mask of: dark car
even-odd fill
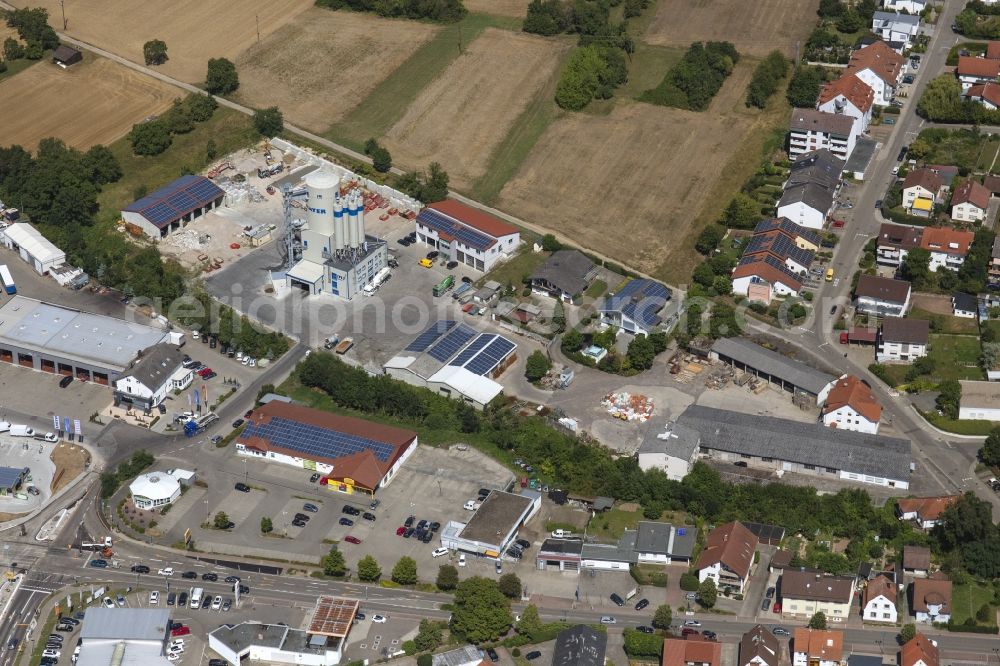
[[[213,658],[208,661],[208,666],[228,666],[228,662],[222,659]]]
[[[766,612],[769,608],[771,603],[770,598],[764,598],[762,601],[761,606],[761,610]]]
[[[342,510],[342,513],[349,515],[355,516],[360,515],[361,511],[355,507],[349,505],[345,505]]]
[[[344,517],[343,517],[339,520],[339,524],[345,526],[352,526],[354,525],[354,521],[348,518]]]
[[[311,482],[315,482],[322,476],[318,473],[313,473],[310,477],[309,481]]]
[[[188,592],[181,592],[178,596],[177,601],[177,605],[180,607],[186,607],[188,600]]]
[[[424,519],[422,519],[417,523],[416,527],[419,529],[423,529],[427,527],[428,523],[428,521]]]
[[[830,310],[829,313],[831,315],[835,315],[837,312],[838,307],[837,305],[833,305]]]
[[[76,629],[73,625],[61,623],[56,626],[56,631],[65,632],[72,632]]]
[[[459,265],[457,261],[450,261],[446,263],[446,268],[450,270],[455,268]]]
[[[232,428],[238,428],[244,424],[245,420],[242,418],[237,418],[232,424]]]
[[[640,611],[650,605],[648,599],[643,598],[635,604],[635,610]]]
[[[130,570],[134,573],[147,574],[151,571],[148,566],[139,564],[141,565],[133,565]]]
[[[411,538],[415,530],[411,527],[407,528],[405,528],[403,535],[404,538]]]
[[[651,627],[643,625],[641,625],[637,627],[637,631],[638,631],[645,634],[650,634],[654,633],[654,629]]]
[[[167,409],[165,404],[162,403],[157,406],[158,411],[161,415],[166,414]]]
[[[250,492],[250,487],[246,484],[241,482],[235,483],[235,489],[241,492],[245,492],[246,493]]]
[[[172,592],[170,592],[167,597],[167,601],[166,602],[168,606],[172,606],[175,605],[176,601],[176,593]]]
[[[240,594],[249,594],[250,590],[248,586],[241,584],[239,587]]]
[[[377,517],[373,514],[369,512],[365,512],[362,516],[365,520],[371,521],[375,521]]]
[[[414,537],[418,539],[422,539],[424,536],[426,532],[425,528],[418,527],[414,529]]]
[[[218,575],[210,572],[202,574],[201,579],[205,581],[209,581],[214,582],[218,580]]]
[[[470,284],[472,283],[472,279],[471,278],[467,276],[463,276],[460,280],[464,283]]]
[[[769,599],[773,598],[776,591],[775,587],[769,587],[766,592],[765,596]]]
[[[100,559],[95,559],[90,562],[90,567],[101,568],[106,568],[108,565],[107,561]]]
[[[381,502],[380,500],[376,499],[375,499],[370,502],[369,507],[371,510],[375,510],[380,506]]]
[[[17,638],[11,638],[7,644],[7,648],[8,650],[12,650],[16,649],[19,643],[19,639]]]
[[[180,628],[184,626],[182,622],[176,621],[171,621],[169,625],[170,632]]]
[[[201,609],[209,609],[211,605],[213,599],[211,595],[206,595],[201,605]]]
[[[625,604],[624,600],[616,593],[612,593],[610,596],[611,601],[620,607],[623,607]]]
[[[428,252],[426,256],[427,259],[432,260],[436,259],[439,255],[438,251],[433,250],[429,252]]]
[[[525,658],[530,661],[541,657],[541,652],[537,650],[526,653]]]
[[[878,199],[875,203],[874,207],[876,208],[874,209],[881,209],[882,207],[883,201],[882,199]]]
[[[182,574],[182,578],[187,579],[197,579],[198,576],[196,572],[192,571],[186,571]]]
[[[902,162],[906,156],[908,152],[908,146],[904,145],[901,148],[898,154],[897,159],[898,162]]]
[[[311,517],[307,515],[302,513],[296,513],[293,518],[304,521],[309,521]]]
[[[232,583],[236,583],[241,581],[241,578],[238,576],[232,575],[225,577],[224,582],[232,584]]]
[[[523,555],[522,551],[513,546],[508,548],[506,552],[508,556],[518,560],[522,559]]]
[[[299,528],[305,527],[307,523],[304,521],[298,520],[296,519],[291,522],[292,525],[296,527],[301,527]]]
[[[516,544],[523,550],[529,549],[531,546],[531,542],[527,540],[522,538],[517,540]]]
[[[415,517],[411,515],[405,520],[404,525],[404,526],[408,528],[412,527],[415,521]]]
[[[495,650],[491,647],[486,649],[486,651],[489,658],[493,663],[497,663],[499,660],[499,656]]]
[[[426,531],[423,536],[420,540],[425,544],[430,543],[433,537],[433,533],[429,531]]]
[[[706,638],[710,640],[716,640],[717,636],[716,632],[709,630],[703,630],[702,635]]]
[[[695,635],[699,634],[698,630],[694,629],[690,627],[685,627],[681,629],[682,636]]]
[[[439,530],[441,526],[439,522],[435,521],[430,523],[428,527],[432,532],[436,532]]]
[[[74,377],[71,375],[65,375],[59,382],[59,388],[65,388],[71,384],[74,380]]]

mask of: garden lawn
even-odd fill
[[[996,341],[1000,341],[1000,320],[988,320],[982,324],[983,331],[987,330],[987,329],[991,331],[993,335],[993,339]]]
[[[930,347],[928,356],[935,361],[934,378],[939,381],[948,380],[980,380],[984,379],[983,373],[978,364],[981,353],[981,345],[978,337],[940,334],[931,334],[929,343]]]
[[[930,152],[921,160],[926,164],[954,165],[971,171],[988,168],[1000,144],[1000,137],[993,135],[987,135],[968,129],[945,130],[935,128],[922,131],[918,138],[927,141],[930,146]]]
[[[964,584],[953,584],[953,611],[952,618],[954,624],[962,624],[969,618],[975,619],[977,610],[984,604],[990,603],[993,598],[993,590],[989,585],[985,585],[975,582],[971,582]],[[994,625],[995,621],[985,624]]]
[[[520,252],[510,259],[500,264],[490,271],[489,275],[478,281],[484,283],[490,280],[494,280],[506,288],[507,283],[512,283],[516,289],[520,290],[523,286],[523,280],[530,275],[545,262],[550,254],[543,252],[536,253],[531,250],[532,239],[525,239],[526,241]]]
[[[588,535],[592,535],[609,540],[618,540],[626,529],[636,529],[638,521],[645,520],[641,511],[629,512],[614,508],[593,517],[588,528]]]
[[[939,314],[918,308],[913,308],[908,315],[909,318],[926,320],[937,323],[938,329],[940,333],[958,335],[975,336],[979,336],[979,328],[975,318],[965,318]]]

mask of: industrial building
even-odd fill
[[[122,219],[127,225],[155,240],[159,240],[174,232],[183,228],[189,223],[222,204],[225,192],[205,176],[185,175],[135,201],[122,210]]]
[[[321,483],[334,492],[371,494],[390,483],[402,465],[417,448],[418,438],[415,432],[301,406],[274,401],[254,410],[236,441],[236,454],[253,458],[259,458],[322,473]]]
[[[138,359],[115,383],[114,398],[116,406],[122,403],[131,404],[134,408],[149,412],[164,401],[173,391],[186,389],[193,382],[194,370],[183,366],[184,355],[177,346],[167,343],[160,343],[141,352]]]
[[[511,255],[520,244],[520,233],[516,228],[484,212],[453,200],[446,200],[430,204],[420,212],[415,221],[417,240],[438,250],[445,259],[458,262],[481,272],[488,272],[499,261]]]
[[[170,629],[170,613],[168,609],[91,607],[86,609],[80,632],[80,652],[75,666],[107,666],[111,664],[154,666],[171,666],[172,662],[167,659],[165,649]]]
[[[0,467],[0,497],[13,495],[21,489],[26,479],[29,472],[29,468]]]
[[[818,423],[805,423],[777,418],[746,414],[691,404],[678,418],[679,423],[700,433],[700,456],[711,460],[738,463],[751,468],[796,473],[905,490],[909,487],[912,461],[911,446],[908,440],[828,428]]]
[[[493,333],[480,333],[468,325],[452,320],[437,320],[419,335],[402,351],[384,364],[383,369],[387,375],[416,386],[425,387],[444,395],[465,401],[480,409],[502,393],[503,387],[496,380],[516,359],[516,343],[501,335]]]
[[[224,624],[208,634],[208,646],[233,666],[249,662],[260,662],[290,664],[303,664],[309,666],[335,666],[341,662],[347,638],[358,611],[360,601],[319,596],[306,630],[294,629],[284,624],[269,624],[254,622],[244,622],[236,625]]]
[[[67,376],[104,385],[111,385],[127,371],[142,351],[162,342],[181,343],[183,335],[146,325],[51,304],[17,295],[0,307],[0,361],[39,371]]]
[[[818,404],[825,402],[826,396],[836,380],[834,376],[820,371],[742,338],[721,338],[716,340],[711,349],[710,357],[724,362],[740,370],[753,374],[782,389],[798,395],[807,395]]]
[[[378,273],[388,267],[388,249],[385,242],[364,232],[364,199],[360,189],[342,190],[339,177],[326,171],[314,171],[305,176],[305,186],[308,193],[307,217],[304,222],[298,221],[303,257],[286,272],[287,284],[311,295],[326,294],[349,300],[363,294],[364,287],[372,283]]]
[[[507,548],[517,537],[519,529],[541,508],[541,494],[532,491],[516,494],[494,490],[486,498],[467,523],[449,521],[441,532],[441,544],[446,548],[492,558],[500,558]]]
[[[630,281],[618,292],[610,295],[606,298],[599,309],[602,323],[614,326],[623,331],[634,334],[648,334],[665,324],[669,327],[660,314],[672,297],[670,289],[660,283],[646,279],[635,279]]]
[[[662,430],[652,427],[648,430],[637,452],[637,461],[641,470],[657,469],[664,472],[670,480],[680,481],[688,474],[697,456],[700,440],[699,433],[669,421]]]
[[[54,268],[65,263],[66,258],[65,253],[49,241],[29,223],[15,223],[8,226],[0,232],[0,240],[6,248],[18,253],[22,260],[28,263],[41,275],[46,275]]]

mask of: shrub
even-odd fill
[[[696,591],[699,589],[700,583],[698,576],[691,572],[686,572],[681,575],[679,583],[682,590],[687,591]]]
[[[780,51],[774,50],[758,65],[748,86],[747,93],[746,106],[751,107],[764,108],[770,98],[777,91],[780,81],[787,75],[789,65],[788,61]]]
[[[582,110],[595,98],[606,99],[611,97],[614,89],[627,80],[627,68],[624,56],[621,50],[597,44],[587,46],[579,47],[570,55],[560,77],[555,94],[555,101],[561,108],[574,111]]]

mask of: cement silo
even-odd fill
[[[333,175],[327,172],[317,171],[306,176],[305,181],[309,194],[308,199],[308,221],[310,230],[320,235],[329,236],[334,234],[333,221],[333,210],[336,197],[338,193],[338,179]]]
[[[349,211],[348,226],[348,236],[349,240],[348,247],[351,249],[356,249],[360,247],[363,210],[363,200],[359,190],[355,190],[349,195],[348,204]]]
[[[338,191],[334,206],[334,248],[338,253],[347,247],[347,212],[345,209],[345,197],[341,197]]]

